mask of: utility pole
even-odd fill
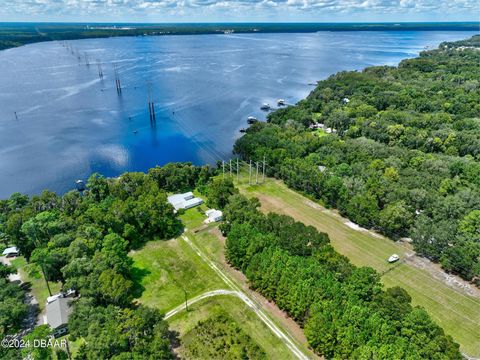
[[[230,174],[230,178],[232,175],[232,161],[230,158],[229,163],[229,164],[230,172],[229,170]]]
[[[43,263],[41,261],[40,266],[41,270],[45,281],[47,286],[48,291],[50,296],[52,296],[52,293],[47,279],[46,276]]]
[[[256,184],[258,184],[258,178],[259,164],[260,163],[256,162]]]
[[[251,185],[252,169],[252,160],[250,160],[249,163],[249,185]]]
[[[114,64],[114,66],[115,80],[117,93],[120,95],[122,91],[121,84],[118,71],[116,64]]]
[[[239,180],[239,160],[237,156],[237,170],[236,168],[237,172],[237,184]]]
[[[189,311],[188,308],[188,303],[187,290],[186,292],[185,288],[182,288],[184,292],[185,300],[185,308],[187,312]]]
[[[265,166],[266,158],[264,154],[263,163],[263,171],[262,180],[262,184],[265,180]]]
[[[225,177],[225,163],[223,159],[222,161],[222,179],[226,178]]]
[[[41,270],[42,273],[48,290],[50,296],[52,296],[52,293],[48,282],[44,268],[44,265],[42,261],[39,262],[39,263]],[[36,233],[34,241],[36,248],[40,248],[38,240],[36,237]]]
[[[98,74],[99,78],[102,79],[103,79],[103,71],[102,66],[100,60],[97,60]]]

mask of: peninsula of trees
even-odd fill
[[[267,123],[255,122],[235,144],[235,152],[244,158],[261,161],[265,155],[268,161],[268,175],[282,179],[291,187],[319,200],[328,207],[337,208],[342,214],[361,226],[374,229],[394,239],[404,238],[411,239],[418,253],[440,263],[445,270],[480,284],[480,83],[478,78],[480,59],[480,35],[467,40],[442,44],[435,50],[422,52],[419,57],[402,61],[398,67],[379,66],[367,68],[360,72],[342,72],[321,81],[308,97],[297,104],[271,113]]]

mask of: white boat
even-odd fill
[[[267,103],[263,103],[261,107],[259,108],[262,110],[269,110],[271,108],[269,104]]]
[[[277,101],[277,105],[282,106],[286,105],[285,104],[285,100],[283,99],[278,99]]]
[[[252,116],[249,116],[247,119],[247,123],[250,124],[252,124],[258,121],[258,119]]]
[[[388,258],[388,262],[391,263],[393,263],[399,260],[399,255],[395,254],[393,254]]]

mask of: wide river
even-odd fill
[[[264,120],[266,114],[259,109],[264,101],[274,106],[280,97],[292,105],[305,96],[314,88],[311,84],[341,70],[358,70],[371,65],[395,65],[402,59],[415,56],[426,47],[435,47],[441,42],[471,37],[471,32],[393,32],[324,32],[304,34],[241,34],[117,38],[40,43],[0,52],[0,198],[5,198],[15,191],[34,194],[45,188],[61,193],[74,187],[75,179],[85,179],[94,171],[112,177],[126,171],[144,171],[151,167],[173,161],[190,161],[196,164],[209,163],[230,158],[232,146],[250,115]],[[148,92],[155,103],[156,120],[153,124],[148,117]],[[115,65],[122,88],[121,96],[115,90]],[[99,76],[98,62],[102,64],[103,80]]]

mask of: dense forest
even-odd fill
[[[229,262],[247,276],[251,287],[260,292],[284,310],[303,328],[309,343],[316,353],[332,359],[460,359],[459,346],[436,325],[422,308],[412,306],[410,295],[399,286],[383,290],[378,273],[370,267],[357,268],[330,246],[328,234],[320,233],[314,228],[295,221],[290,217],[271,213],[266,216],[256,209],[259,205],[258,199],[249,199],[239,194],[231,196],[224,210],[225,221],[221,226],[223,232],[227,234],[226,247],[226,256]]]
[[[0,200],[0,233],[3,245],[16,244],[30,264],[42,267],[48,281],[61,282],[63,290],[74,289],[81,295],[74,305],[74,310],[69,320],[70,341],[81,337],[83,341],[76,359],[172,359],[169,328],[158,310],[135,304],[131,301],[139,295],[129,251],[140,247],[147,241],[155,239],[169,239],[182,232],[182,225],[173,208],[167,201],[167,190],[181,190],[205,184],[214,173],[207,167],[196,167],[187,163],[168,165],[151,169],[149,173],[126,173],[115,179],[107,179],[95,173],[88,180],[86,191],[82,194],[75,190],[60,196],[48,191],[32,198],[16,193],[6,200]],[[7,267],[0,267],[2,277],[0,315],[1,335],[17,333],[27,310],[23,302],[25,292],[4,278],[13,270]],[[19,352],[1,348],[0,358],[21,359],[23,355]],[[44,338],[50,334],[47,326],[36,328],[30,336]],[[44,354],[37,358],[49,358],[52,348],[43,348]]]
[[[462,278],[480,283],[480,84],[478,76],[480,69],[480,35],[469,39],[452,43],[443,43],[435,50],[422,52],[419,57],[402,61],[397,67],[381,66],[367,68],[360,72],[342,72],[321,81],[305,100],[269,114],[267,123],[257,122],[250,127],[245,135],[236,142],[234,149],[243,159],[261,161],[265,155],[268,163],[268,175],[282,179],[291,187],[319,200],[328,207],[337,208],[342,214],[361,226],[374,229],[394,239],[411,238],[416,252],[441,264],[446,271],[459,274]]]
[[[176,192],[196,188],[206,195],[210,205],[224,210],[225,221],[220,226],[226,237],[226,257],[231,264],[245,273],[251,286],[275,302],[303,327],[309,343],[316,352],[330,358],[407,358],[460,359],[459,346],[434,323],[423,309],[411,306],[409,293],[398,287],[382,290],[379,274],[370,268],[357,268],[330,246],[328,236],[289,217],[273,214],[264,215],[258,210],[259,202],[239,194],[231,179],[215,177],[216,171],[208,167],[195,167],[186,162],[153,168],[147,173],[126,173],[115,179],[107,179],[97,174],[91,176],[83,193],[72,191],[60,196],[48,191],[31,198],[17,193],[0,202],[0,234],[4,245],[16,244],[32,266],[42,266],[48,280],[62,283],[63,290],[74,289],[81,295],[75,300],[69,322],[70,340],[82,339],[75,359],[173,359],[172,340],[176,341],[159,311],[133,302],[141,293],[128,252],[154,239],[169,239],[182,233],[182,224],[167,199],[167,191]],[[265,354],[226,317],[198,324],[186,338],[185,349],[193,354],[208,351],[209,347],[200,346],[197,336],[230,358],[262,358]],[[3,335],[19,331],[19,321],[26,316],[27,307],[21,306],[25,291],[5,280],[8,292],[0,295],[8,300],[0,309]],[[18,350],[1,348],[1,358],[20,359],[27,356],[44,359],[52,358],[52,348]],[[49,337],[50,331],[46,325],[37,327],[25,337],[35,339]],[[56,348],[56,358],[67,359],[67,353]],[[13,269],[2,266],[2,276],[6,277]]]

